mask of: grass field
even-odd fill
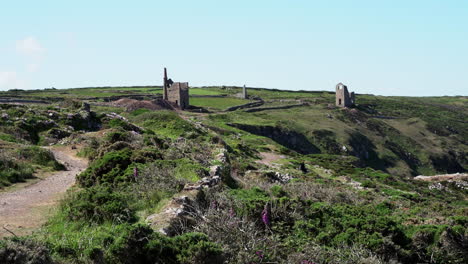
[[[242,99],[229,97],[217,98],[207,98],[195,97],[191,97],[190,100],[190,105],[207,108],[209,109],[216,110],[224,110],[230,107],[247,103],[250,101],[248,100]]]

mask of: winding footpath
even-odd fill
[[[31,233],[33,230],[38,228],[45,223],[51,211],[69,188],[75,183],[75,176],[87,167],[87,160],[76,157],[75,152],[68,147],[62,147],[58,148],[50,148],[57,160],[66,166],[66,170],[55,172],[50,176],[26,187],[12,191],[0,192],[0,238],[6,236],[11,236],[10,231],[17,235],[23,235]]]

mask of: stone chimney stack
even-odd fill
[[[244,84],[242,92],[242,97],[243,99],[247,99],[248,97],[246,88],[246,84],[245,86]]]
[[[164,100],[168,100],[168,91],[167,93],[168,85],[167,70],[168,69],[164,68],[164,72],[163,85],[163,98]]]

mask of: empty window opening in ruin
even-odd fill
[[[342,103],[342,100],[340,98],[339,100],[339,105],[343,104]]]

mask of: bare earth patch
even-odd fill
[[[421,175],[414,178],[416,180],[426,181],[435,182],[445,181],[452,180],[464,180],[468,179],[468,173],[458,173],[454,174],[449,174],[430,176],[423,176]]]
[[[286,158],[286,156],[277,154],[270,152],[261,152],[259,153],[262,158],[262,159],[255,162],[269,166],[273,166],[274,167],[278,165],[273,163],[279,160]]]
[[[75,182],[75,176],[87,167],[87,161],[83,159],[76,157],[76,151],[72,150],[68,147],[55,147],[50,149],[58,161],[66,166],[67,170],[53,173],[52,175],[38,182],[23,188],[5,192],[0,194],[0,237],[8,236],[12,235],[3,228],[4,227],[18,235],[25,235],[44,224],[49,214],[68,188],[70,188]]]

